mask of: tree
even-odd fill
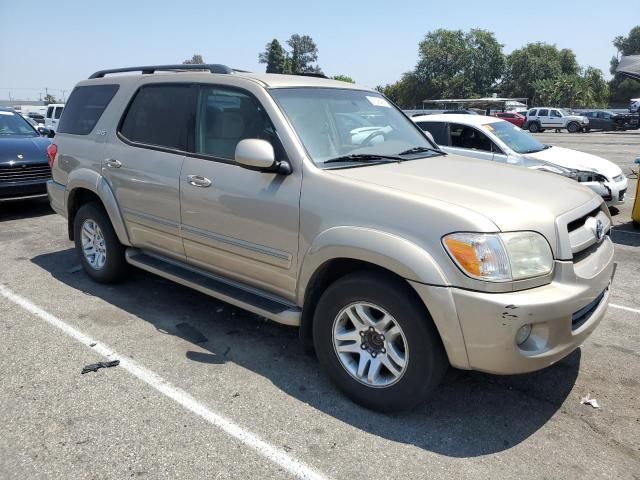
[[[44,102],[47,104],[58,103],[56,98],[54,95],[50,94],[46,94],[44,98]]]
[[[288,53],[276,39],[266,44],[264,52],[259,53],[259,62],[267,64],[266,73],[286,73],[290,74],[313,73],[323,74],[321,68],[316,64],[318,57],[318,49],[315,43],[311,37],[306,35],[293,34],[286,42],[290,49]]]
[[[293,34],[287,41],[287,43],[291,49],[290,55],[291,61],[291,72],[295,74],[304,73],[321,73],[320,67],[312,64],[318,60],[318,49],[315,43],[311,37],[307,35],[300,36],[299,34]]]
[[[640,97],[640,82],[626,78],[620,74],[616,74],[616,70],[621,56],[635,55],[640,54],[640,26],[634,26],[626,37],[622,36],[618,36],[613,40],[613,44],[617,51],[617,55],[612,58],[610,64],[610,73],[614,76],[609,83],[610,95],[610,104],[617,106],[627,106],[630,98]]]
[[[502,52],[502,45],[498,43],[493,33],[479,29],[473,29],[466,33],[461,30],[439,29],[428,33],[419,45],[419,59],[413,74],[416,78],[404,77],[405,92],[422,92],[423,98],[430,97],[449,98],[488,95],[494,83],[501,77],[504,66],[504,56]],[[417,81],[417,86],[412,82]]]
[[[570,75],[575,75],[579,73],[579,67],[575,59],[575,54],[569,49],[558,50],[556,46],[540,42],[528,44],[524,47],[515,50],[506,57],[506,69],[501,88],[503,95],[508,96],[534,98],[536,93],[535,82],[557,79],[561,74]]]
[[[287,53],[277,39],[274,39],[265,45],[265,51],[259,54],[259,63],[267,63],[266,73],[290,73],[290,63],[287,62]]]
[[[191,59],[184,60],[181,64],[196,64],[200,65],[205,63],[202,56],[198,54],[194,54]]]
[[[356,83],[351,77],[344,75],[335,75],[337,76],[333,76],[332,79],[341,81],[349,83]]]
[[[558,105],[572,108],[585,107],[606,107],[608,103],[609,89],[600,70],[592,67],[587,67],[583,74],[570,74],[562,73],[556,77],[537,80],[532,83],[536,90],[533,100],[535,104]]]

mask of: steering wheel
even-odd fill
[[[381,130],[376,130],[367,136],[360,144],[362,146],[371,146],[371,143],[373,139],[379,136],[385,137],[384,136],[384,132],[380,131]]]

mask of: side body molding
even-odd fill
[[[441,286],[449,285],[441,270],[429,253],[417,245],[402,237],[377,230],[360,227],[340,226],[330,228],[319,234],[305,254],[300,270],[297,295],[298,304],[303,305],[306,290],[311,279],[318,268],[328,261],[339,258],[346,258],[364,261],[377,265],[393,272],[406,279],[422,283]]]
[[[81,168],[71,172],[66,185],[65,207],[68,213],[69,209],[79,188],[91,191],[99,197],[109,217],[120,242],[124,245],[131,246],[127,230],[121,213],[112,190],[104,177],[97,172],[86,168]]]

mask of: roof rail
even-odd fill
[[[94,73],[88,79],[101,78],[108,74],[140,71],[143,74],[152,74],[157,71],[170,71],[207,70],[211,73],[222,74],[232,74],[235,70],[225,65],[219,64],[176,64],[172,65],[158,65],[148,66],[128,67],[113,69],[101,70]]]

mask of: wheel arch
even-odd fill
[[[124,245],[131,246],[127,230],[121,213],[113,193],[109,185],[103,177],[95,171],[87,169],[79,169],[70,176],[66,188],[65,208],[67,212],[69,239],[73,241],[74,237],[73,226],[76,214],[79,208],[86,203],[93,201],[98,202],[106,211],[119,241]]]
[[[404,282],[429,314],[429,309],[408,280],[439,285],[447,285],[446,278],[431,256],[426,251],[410,241],[392,234],[366,228],[346,227],[334,227],[317,236],[301,263],[297,294],[298,305],[302,306],[302,315],[300,329],[300,336],[308,347],[311,343],[313,314],[318,300],[327,286],[343,276],[356,271],[370,270],[390,275]]]

